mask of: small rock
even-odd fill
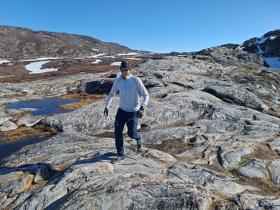
[[[46,168],[39,168],[36,173],[33,180],[34,183],[38,183],[38,182],[43,180],[47,180],[50,176],[51,175],[49,170]]]
[[[4,112],[0,110],[0,125],[7,121],[11,120],[12,118],[13,117]]]
[[[0,205],[1,207],[3,203],[4,203],[7,198],[7,194],[6,193],[2,193],[1,191],[0,196]]]
[[[269,145],[272,150],[276,150],[278,153],[279,155],[280,153],[280,137],[276,139],[269,143]]]
[[[266,170],[266,166],[264,162],[262,160],[258,159],[251,159],[236,170],[237,172],[238,173],[244,176],[250,177],[263,178],[268,178],[268,171]]]
[[[8,131],[17,129],[17,125],[14,123],[10,121],[7,121],[3,123],[0,127],[0,131]]]
[[[253,148],[244,146],[240,146],[236,148],[232,148],[232,146],[230,145],[228,145],[224,147],[220,147],[218,154],[219,152],[219,157],[221,161],[223,167],[229,169],[236,167],[241,160],[241,158],[243,155],[250,154],[253,150]]]
[[[143,155],[145,157],[149,158],[153,158],[162,162],[169,163],[175,163],[177,161],[173,156],[169,154],[158,150],[152,149],[148,149],[148,151],[147,149]]]
[[[17,125],[20,126],[25,125],[23,126],[31,127],[37,124],[43,119],[45,118],[41,116],[36,117],[28,116],[23,116],[25,117],[21,117],[17,122]]]
[[[21,193],[27,190],[28,190],[32,183],[33,177],[35,177],[31,174],[19,172],[12,172],[12,173],[5,175],[1,175],[0,179],[0,187],[2,192],[6,193],[8,197],[12,197],[16,196]]]
[[[51,127],[60,130],[58,131],[63,131],[63,127],[62,123],[58,120],[54,119],[49,120],[47,119],[45,120],[44,118],[41,122],[46,126],[50,126]]]
[[[238,204],[240,210],[241,209],[245,209],[264,210],[268,209],[275,210],[279,210],[279,206],[280,202],[279,196],[270,196],[256,195],[252,194],[245,192],[247,193],[244,193],[237,195],[233,198],[235,203]]]
[[[276,160],[275,160],[269,165],[269,169],[271,174],[272,180],[275,185],[280,186],[280,159]]]

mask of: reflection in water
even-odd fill
[[[49,138],[50,137],[40,137],[42,138],[34,136],[32,137],[28,137],[18,141],[7,142],[0,142],[0,163],[3,158],[8,156],[19,150],[23,147],[27,145],[33,144],[44,141],[45,140]]]
[[[37,109],[34,111],[32,111],[32,115],[47,115],[49,116],[54,114],[61,113],[69,112],[69,110],[66,110],[60,107],[60,105],[63,105],[75,102],[78,102],[79,100],[78,98],[68,99],[64,99],[56,97],[57,98],[45,98],[40,100],[36,100],[22,101],[10,103],[6,104],[6,109],[19,109],[26,108]]]
[[[40,100],[36,100],[22,101],[11,103],[6,104],[6,109],[15,109],[17,110],[26,108],[29,109],[34,109],[34,111],[31,111],[32,115],[46,115],[48,116],[56,114],[61,113],[69,112],[71,110],[66,110],[60,107],[61,105],[70,104],[68,103],[78,102],[79,100],[78,98],[68,99],[64,99],[56,97],[57,98],[45,98]],[[0,164],[3,163],[4,158],[14,153],[19,150],[24,146],[34,144],[45,140],[49,138],[50,137],[42,137],[32,136],[26,137],[16,141],[5,141],[5,136],[3,136],[4,135],[0,133],[0,139],[1,137],[0,146]]]

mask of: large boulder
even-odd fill
[[[268,172],[266,169],[266,165],[262,160],[256,159],[251,159],[236,170],[237,172],[238,173],[244,176],[250,177],[263,178],[268,178]]]
[[[113,81],[111,80],[100,80],[96,81],[86,82],[83,86],[83,91],[90,94],[108,94],[110,91],[113,84]]]
[[[240,87],[236,86],[222,86],[224,87],[218,86],[209,86],[211,87],[206,87],[202,90],[213,95],[219,98],[224,101],[231,103],[234,103],[238,105],[244,106],[261,111],[266,111],[268,110],[268,106],[259,99],[255,94]]]

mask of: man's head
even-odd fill
[[[130,75],[130,71],[128,63],[126,61],[122,61],[120,66],[120,70],[122,74],[122,76],[126,78],[126,77]]]

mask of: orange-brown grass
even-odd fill
[[[83,94],[76,93],[72,94],[68,94],[61,97],[61,98],[66,99],[77,98],[81,100],[78,102],[71,103],[69,104],[61,105],[62,108],[68,110],[74,110],[79,108],[85,105],[96,102],[96,101],[103,100],[105,97],[105,95],[101,94]]]
[[[5,105],[4,104],[0,104],[0,110],[1,110],[5,109]]]
[[[190,149],[191,146],[187,145],[183,140],[183,139],[178,138],[176,139],[171,139],[163,141],[161,144],[145,144],[144,146],[148,148],[160,150],[164,152],[166,152],[170,154],[178,154],[183,152],[189,149]]]
[[[9,131],[2,132],[3,137],[0,141],[3,139],[3,141],[16,141],[24,138],[27,137],[33,136],[44,137],[50,136],[56,134],[57,132],[55,129],[41,125],[38,125],[34,127],[19,127],[18,129]]]

